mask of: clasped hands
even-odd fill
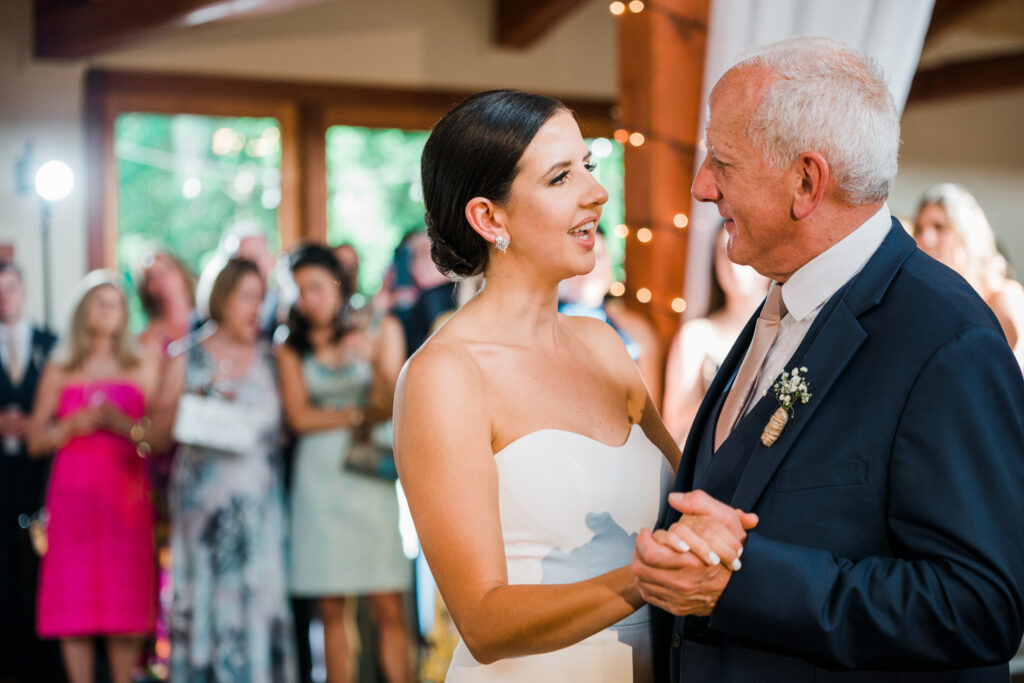
[[[742,553],[748,531],[758,524],[757,515],[739,510],[718,501],[701,490],[669,494],[669,505],[684,515],[667,530],[641,530],[636,542],[632,570],[640,593],[647,602],[678,616],[688,615],[709,616],[733,573],[740,570]]]
[[[70,435],[79,436],[91,433],[102,429],[117,434],[127,436],[132,426],[137,422],[114,404],[105,401],[97,405],[91,405],[84,406],[69,416],[70,426]]]

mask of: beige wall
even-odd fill
[[[26,141],[33,141],[38,162],[59,156],[75,169],[77,185],[71,197],[53,208],[52,241],[55,322],[62,328],[73,286],[85,272],[87,260],[82,120],[83,74],[88,66],[190,72],[260,78],[291,79],[435,89],[475,89],[513,87],[566,96],[613,98],[616,88],[615,23],[604,2],[595,0],[579,8],[528,50],[498,49],[491,39],[491,3],[480,0],[376,0],[360,3],[336,0],[282,15],[192,28],[153,36],[87,61],[37,61],[30,59],[30,0],[0,1],[0,243],[12,243],[28,278],[32,315],[42,318],[38,199],[16,195],[13,166]]]
[[[475,89],[509,87],[566,95],[613,97],[616,89],[615,21],[604,1],[591,0],[568,16],[528,50],[498,49],[492,39],[492,0],[374,0],[370,2],[335,0],[272,17],[247,19],[230,24],[215,24],[155,37],[97,58],[96,64],[113,67],[210,72],[233,75],[421,87]]]
[[[71,197],[53,208],[54,296],[57,319],[63,321],[71,288],[86,268],[82,117],[82,75],[87,66],[157,70],[429,88],[465,88],[515,87],[563,95],[615,98],[617,83],[615,22],[603,0],[593,0],[578,9],[528,51],[497,49],[491,39],[493,2],[482,0],[377,0],[361,3],[339,0],[272,17],[199,27],[153,36],[85,62],[38,62],[30,59],[30,0],[0,1],[0,243],[14,243],[18,259],[25,267],[32,294],[32,311],[42,315],[37,200],[14,193],[13,165],[27,140],[33,141],[39,161],[58,156],[73,164],[79,183]],[[1009,94],[912,105],[904,116],[902,167],[890,203],[895,213],[910,214],[920,193],[933,182],[951,180],[964,183],[978,197],[1020,271],[1024,271],[1024,228],[1019,217],[1024,189],[1024,140],[1018,125],[1024,118],[1024,90]]]
[[[1024,136],[1020,127],[1024,122],[1024,89],[999,94],[945,100],[909,106],[902,119],[903,144],[899,172],[889,203],[893,213],[912,217],[919,197],[932,184],[940,182],[958,182],[976,196],[1000,240],[1006,247],[1020,277],[1024,277]]]
[[[23,266],[30,294],[30,309],[37,320],[43,316],[39,229],[40,221],[39,199],[34,194],[22,195],[17,194],[14,166],[26,143],[31,141],[38,163],[54,158],[65,160],[76,172],[76,186],[70,197],[53,206],[51,235],[52,273],[52,298],[56,320],[63,322],[70,291],[84,272],[86,265],[85,196],[82,190],[83,140],[81,129],[82,67],[78,65],[36,63],[29,59],[29,4],[27,0],[0,1],[0,243],[14,244],[16,260]]]

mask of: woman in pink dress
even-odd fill
[[[126,300],[115,272],[95,271],[84,278],[71,320],[64,356],[51,361],[44,370],[29,428],[28,449],[35,457],[56,452],[46,498],[48,549],[41,561],[37,626],[40,637],[59,638],[70,683],[89,683],[93,675],[93,636],[105,637],[113,683],[129,683],[144,637],[153,631],[155,612],[155,576],[153,556],[153,515],[143,458],[147,453],[145,407],[159,375],[157,357],[137,355],[129,335]]]

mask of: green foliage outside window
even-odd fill
[[[267,234],[272,249],[278,249],[277,207],[280,202],[280,127],[274,118],[227,118],[206,116],[129,113],[121,115],[115,123],[115,151],[118,179],[118,229],[117,266],[132,284],[142,256],[151,250],[169,250],[197,274],[215,253],[222,235],[237,222],[244,221],[258,226]],[[137,332],[145,323],[136,295],[130,291],[132,326]]]
[[[379,288],[383,274],[392,257],[394,247],[406,231],[423,229],[423,207],[420,180],[420,156],[429,132],[335,126],[327,130],[328,214],[328,242],[333,245],[343,242],[354,244],[361,257],[360,287],[369,296]],[[606,141],[597,147],[608,155],[597,159],[595,175],[609,192],[609,199],[604,208],[602,221],[617,274],[622,277],[623,240],[611,234],[614,226],[624,221],[622,146],[613,141]]]
[[[115,151],[118,179],[118,225],[117,266],[131,284],[143,254],[156,249],[172,252],[197,274],[215,254],[223,234],[239,221],[254,224],[267,233],[272,250],[280,248],[276,211],[281,197],[279,124],[273,119],[127,113],[119,117],[115,125]],[[327,129],[326,144],[328,195],[328,243],[348,242],[355,245],[361,256],[361,288],[367,296],[377,291],[396,244],[405,232],[423,228],[423,209],[418,162],[429,132],[337,126]],[[595,151],[596,177],[610,193],[601,222],[608,237],[609,248],[620,279],[624,241],[612,235],[614,226],[624,221],[622,146],[613,141],[588,141]],[[137,331],[146,324],[137,299],[130,285],[132,328]]]

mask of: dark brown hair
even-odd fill
[[[139,271],[137,289],[139,298],[144,311],[150,319],[157,317],[163,313],[161,302],[154,297],[149,291],[150,277],[148,264]],[[190,304],[194,307],[195,299],[196,279],[189,269],[174,255],[165,251],[156,251],[148,255],[154,262],[158,259],[165,259],[183,278]]]
[[[209,318],[218,323],[222,322],[223,308],[226,301],[235,290],[246,274],[254,274],[260,282],[265,292],[266,285],[256,263],[246,258],[233,257],[227,261],[224,267],[217,275],[212,286],[209,301]]]
[[[540,128],[559,110],[570,111],[563,103],[547,97],[511,90],[494,90],[473,95],[460,102],[443,117],[433,129],[425,145],[421,160],[421,173],[428,235],[431,241],[431,257],[444,274],[471,276],[484,271],[488,258],[488,243],[472,229],[465,217],[466,204],[474,197],[485,197],[498,204],[507,200],[511,185],[519,170],[519,160]]]

